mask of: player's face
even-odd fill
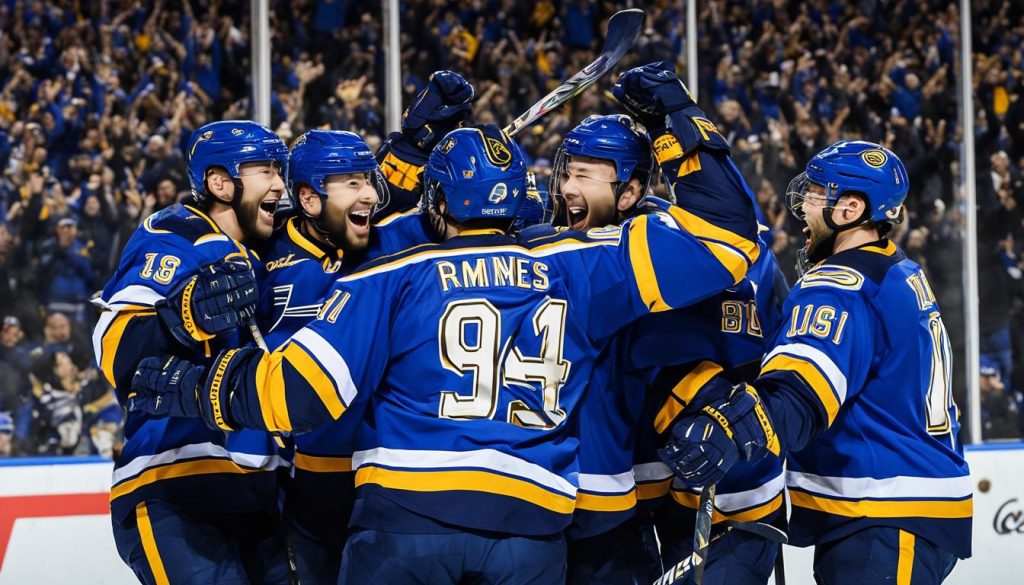
[[[325,180],[326,206],[321,216],[321,225],[333,233],[332,240],[344,250],[353,251],[365,249],[368,244],[370,229],[370,220],[373,208],[379,203],[379,196],[367,174],[361,172],[338,175],[331,175]]]
[[[567,219],[567,225],[573,229],[582,230],[607,226],[616,222],[616,204],[615,191],[616,173],[614,164],[609,161],[585,157],[572,157],[559,178],[559,189],[565,199]]]
[[[285,187],[279,163],[269,162],[242,163],[239,168],[239,177],[243,186],[242,199],[237,210],[239,224],[247,239],[265,239],[271,236],[274,225],[274,213],[283,194]]]
[[[826,195],[823,187],[812,183],[808,185],[807,191],[800,207],[805,215],[806,226],[803,231],[808,238],[806,247],[811,257],[819,256],[814,252],[820,252],[819,247],[824,244],[831,246],[831,238],[833,232],[824,221],[824,211],[826,204]]]

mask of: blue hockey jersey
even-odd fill
[[[787,481],[793,505],[790,540],[799,547],[827,542],[873,525],[897,527],[914,533],[963,559],[971,555],[972,484],[957,436],[959,429],[957,409],[950,390],[950,346],[935,297],[922,270],[888,239],[838,253],[804,274],[783,305],[783,322],[763,362],[760,376],[755,384],[767,404],[787,454]]]
[[[374,445],[353,455],[359,493],[352,523],[360,526],[406,531],[464,528],[524,535],[555,534],[567,526],[575,505],[578,477],[576,425],[577,408],[599,352],[618,329],[641,316],[696,303],[738,282],[758,254],[756,244],[736,237],[710,244],[681,229],[675,213],[660,212],[633,218],[623,226],[581,233],[562,232],[526,241],[495,233],[467,232],[443,243],[424,245],[380,259],[339,280],[315,321],[295,334],[285,346],[270,355],[250,349],[223,354],[209,383],[232,389],[232,420],[244,426],[277,430],[305,430],[340,417],[359,394],[373,394],[368,424],[360,429],[359,445]],[[716,252],[728,248],[729,268],[723,265]]]
[[[763,241],[759,241],[762,252],[747,276],[746,287],[738,287],[684,311],[688,316],[680,318],[679,326],[689,333],[688,341],[693,349],[689,360],[677,362],[677,366],[662,369],[648,392],[637,447],[634,471],[640,492],[641,502],[647,508],[659,508],[658,521],[677,524],[676,533],[692,534],[692,525],[699,499],[699,492],[688,488],[674,477],[670,469],[661,462],[656,451],[668,441],[671,426],[703,385],[714,376],[722,373],[735,382],[752,380],[757,374],[757,366],[764,354],[766,323],[778,323],[781,308],[773,302],[777,268],[775,259]],[[713,524],[725,520],[782,522],[784,514],[783,498],[784,480],[781,462],[778,458],[767,458],[754,462],[742,462],[734,466],[717,487]],[[634,350],[643,355],[660,352],[667,334],[655,330],[645,334]],[[662,506],[667,495],[674,505]]]
[[[208,363],[221,349],[239,346],[250,340],[237,334],[223,335],[203,342],[202,350],[197,351],[180,346],[165,329],[153,306],[178,283],[193,276],[203,266],[227,258],[242,257],[259,269],[258,259],[242,245],[227,235],[207,215],[190,206],[175,205],[148,217],[132,236],[123,253],[117,270],[95,303],[103,310],[93,334],[96,361],[108,381],[114,386],[119,402],[124,405],[137,364],[145,357],[175,354],[199,363]],[[208,429],[202,421],[182,418],[155,418],[140,412],[129,412],[125,421],[125,445],[116,460],[110,497],[113,515],[119,518],[131,512],[137,502],[151,497],[223,511],[250,511],[275,508],[277,496],[276,468],[286,464],[276,455],[276,447],[268,433],[246,430],[227,434]]]
[[[397,252],[408,247],[428,242],[433,238],[417,210],[391,215],[372,227],[368,250],[346,255],[342,250],[326,248],[304,234],[298,217],[290,218],[259,252],[268,273],[260,282],[260,302],[257,319],[270,350],[278,348],[300,329],[316,318],[325,297],[339,277],[352,272],[360,265],[372,259]],[[293,465],[296,469],[311,472],[349,472],[356,428],[362,418],[351,415],[342,420],[295,436]]]

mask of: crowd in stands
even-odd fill
[[[89,333],[97,316],[88,301],[109,277],[128,237],[142,219],[187,195],[183,147],[193,129],[211,120],[249,117],[250,7],[246,1],[163,2],[53,0],[0,2],[0,312],[0,455],[110,454],[116,448],[121,412],[93,362]],[[699,3],[699,103],[733,145],[735,157],[764,211],[773,247],[792,283],[796,252],[805,240],[784,205],[786,186],[811,155],[838,138],[878,141],[902,156],[911,174],[906,221],[894,237],[924,267],[943,310],[957,359],[964,354],[962,276],[964,205],[959,161],[963,138],[958,116],[959,4],[948,0],[879,0],[857,4],[839,1],[711,0]],[[1024,389],[1024,289],[1022,285],[1024,177],[1024,4],[992,0],[972,2],[975,124],[976,131],[983,387],[1000,391],[986,394],[984,415],[991,438],[1020,436],[1019,392]],[[407,104],[435,69],[453,69],[471,80],[477,89],[472,121],[506,123],[597,56],[608,16],[630,3],[612,1],[406,0],[401,3],[402,95]],[[343,0],[271,0],[272,126],[287,142],[310,127],[358,131],[374,149],[386,136],[383,102],[384,57],[381,4]],[[614,74],[517,137],[542,179],[563,134],[586,115],[618,111],[608,91]],[[644,2],[646,29],[617,69],[667,59],[685,71],[685,20],[677,2]],[[962,358],[954,367],[956,399],[965,408]]]

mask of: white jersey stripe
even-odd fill
[[[763,365],[776,355],[785,354],[800,357],[813,363],[821,370],[837,394],[840,404],[845,402],[847,394],[847,378],[827,354],[812,346],[801,343],[791,343],[777,346],[761,360]]]
[[[486,471],[498,472],[528,480],[572,498],[578,489],[568,480],[546,469],[540,465],[526,461],[515,456],[491,449],[467,451],[414,450],[385,448],[381,447],[354,453],[352,459],[353,471],[365,465],[376,464],[396,468],[402,468],[426,471],[439,471],[452,468],[476,468]]]
[[[344,404],[348,406],[356,396],[357,390],[351,377],[350,371],[344,359],[330,343],[317,333],[306,327],[296,332],[291,339],[301,345],[321,365],[331,378]]]
[[[140,474],[148,468],[159,466],[183,460],[194,459],[203,457],[229,459],[242,466],[259,469],[273,469],[289,465],[287,461],[276,455],[261,455],[233,452],[213,443],[198,443],[188,445],[151,455],[137,457],[124,466],[114,470],[112,481],[116,484]]]
[[[972,482],[970,476],[939,478],[900,476],[879,479],[870,477],[837,477],[821,476],[789,470],[786,477],[788,485],[820,496],[856,499],[904,499],[919,500],[962,499],[972,495]]]

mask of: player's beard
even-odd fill
[[[268,239],[272,233],[273,229],[273,225],[265,225],[260,219],[260,215],[262,200],[258,201],[248,201],[243,197],[240,203],[236,206],[235,210],[239,225],[246,243]]]

